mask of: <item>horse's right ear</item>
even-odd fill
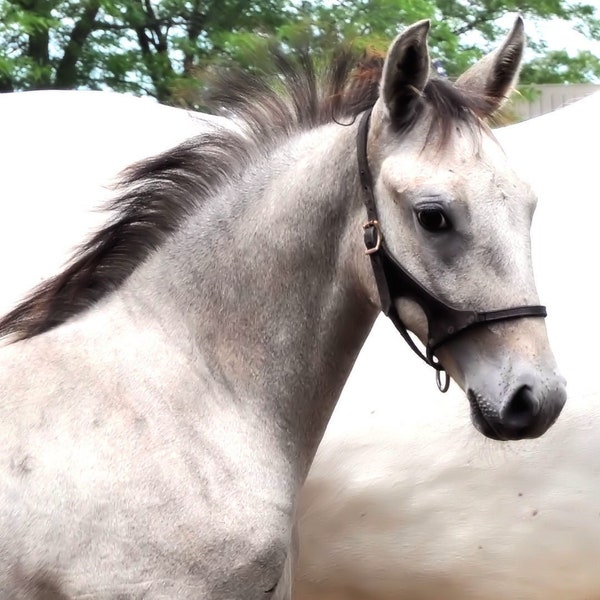
[[[429,78],[429,66],[430,62],[427,41],[427,36],[430,26],[430,20],[422,20],[411,26],[395,38],[388,51],[385,59],[380,87],[380,99],[385,107],[392,124],[400,124],[409,117]]]
[[[490,53],[466,71],[456,82],[456,86],[470,93],[482,96],[486,99],[488,105],[487,116],[491,115],[504,104],[516,83],[525,46],[524,24],[522,18],[518,16],[511,31],[501,47]]]

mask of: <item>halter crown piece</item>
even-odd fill
[[[439,299],[419,283],[391,254],[386,247],[377,213],[373,189],[373,182],[367,156],[367,142],[371,109],[364,113],[359,124],[357,136],[357,154],[359,173],[367,215],[367,222],[363,225],[366,253],[370,258],[380,298],[382,310],[391,320],[409,346],[419,357],[436,370],[436,382],[441,392],[446,392],[449,387],[449,377],[441,363],[434,355],[435,351],[467,330],[489,323],[527,317],[547,317],[546,306],[530,305],[483,312],[456,309]],[[424,312],[428,323],[428,336],[425,352],[419,349],[409,334],[396,309],[395,301],[401,298],[408,298],[418,303]],[[442,384],[442,372],[445,376]]]

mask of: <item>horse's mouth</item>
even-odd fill
[[[467,397],[470,405],[472,422],[475,427],[480,433],[489,438],[499,441],[506,441],[508,438],[502,435],[495,429],[493,425],[485,416],[480,405],[481,397],[471,389],[469,388],[467,392]]]

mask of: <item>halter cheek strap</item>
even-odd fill
[[[436,380],[440,391],[445,392],[449,386],[449,378],[440,362],[434,355],[435,351],[469,329],[495,322],[527,317],[547,317],[546,307],[539,305],[530,305],[483,312],[456,309],[442,301],[419,283],[392,255],[386,246],[380,226],[374,197],[372,177],[367,158],[367,142],[371,109],[364,113],[359,125],[357,139],[357,155],[359,172],[368,221],[363,225],[366,253],[370,258],[383,312],[388,316],[409,346],[419,357],[436,370]],[[418,303],[426,315],[428,326],[428,339],[424,352],[418,348],[401,319],[395,305],[395,299],[408,298]],[[445,373],[445,382],[441,381],[441,373]]]

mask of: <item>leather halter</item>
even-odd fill
[[[494,322],[527,317],[547,317],[546,306],[530,305],[483,312],[456,309],[442,301],[420,284],[391,254],[386,246],[380,226],[374,196],[372,175],[369,167],[367,155],[367,142],[371,109],[364,113],[359,124],[357,136],[357,155],[360,178],[368,221],[363,225],[366,253],[370,258],[380,298],[382,311],[389,317],[412,350],[429,365],[436,370],[436,380],[440,391],[445,392],[449,386],[449,378],[444,368],[434,354],[437,349],[472,328]],[[428,338],[424,353],[419,349],[409,334],[397,311],[394,301],[401,298],[407,298],[417,302],[425,314],[428,324]],[[441,372],[445,373],[445,383],[441,383]]]

